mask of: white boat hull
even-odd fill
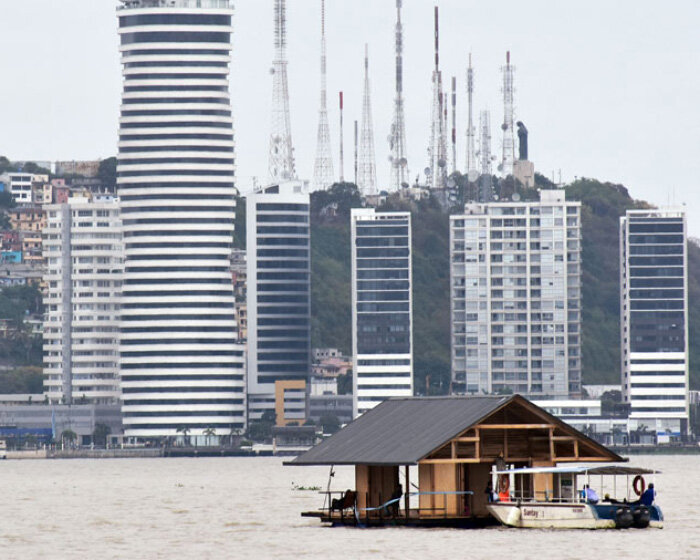
[[[596,529],[615,528],[615,520],[599,519],[591,506],[585,503],[567,504],[545,503],[524,503],[519,505],[515,503],[497,503],[487,505],[490,513],[503,524],[511,527],[528,528]]]

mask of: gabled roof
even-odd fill
[[[334,435],[290,462],[293,465],[413,465],[436,449],[461,433],[508,402],[513,397],[449,397],[399,398],[387,400],[365,413]]]
[[[500,409],[510,404],[519,405],[538,415],[559,429],[574,436],[594,450],[597,456],[612,461],[626,461],[622,457],[614,453],[569,425],[519,395],[506,396],[489,396],[417,397],[395,398],[387,400],[365,413],[331,437],[286,464],[297,465],[414,465],[473,426],[480,423]]]

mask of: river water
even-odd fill
[[[281,458],[211,458],[0,461],[1,512],[0,517],[0,559],[65,558],[79,559],[128,558],[206,559],[210,558],[275,559],[428,559],[590,559],[700,559],[700,456],[633,456],[631,464],[656,468],[664,472],[656,478],[658,501],[666,516],[664,530],[590,531],[490,529],[464,530],[397,528],[367,529],[322,527],[317,519],[299,517],[300,511],[318,508],[324,498],[314,491],[293,490],[293,486],[326,486],[329,469],[318,467],[283,467]],[[332,487],[341,490],[354,486],[351,468],[338,469]]]

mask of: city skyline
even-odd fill
[[[524,121],[531,132],[531,157],[538,171],[550,177],[561,168],[565,182],[582,175],[625,184],[634,196],[659,205],[687,203],[690,236],[700,234],[692,219],[700,211],[699,196],[682,186],[698,170],[691,133],[700,125],[693,103],[699,82],[692,68],[698,59],[691,26],[693,5],[688,1],[674,11],[656,12],[651,4],[638,5],[633,12],[623,6],[605,6],[605,21],[599,17],[603,4],[582,9],[502,2],[499,10],[441,0],[441,67],[445,76],[458,76],[458,154],[463,153],[466,118],[465,72],[470,50],[473,54],[476,109],[491,109],[495,153],[500,152],[500,68],[509,49],[514,63],[516,118]],[[85,159],[115,155],[119,98],[119,65],[116,38],[116,4],[71,0],[54,7],[47,1],[7,6],[7,21],[32,21],[32,35],[21,25],[11,25],[0,44],[24,55],[0,62],[0,71],[7,77],[32,69],[44,78],[8,91],[1,111],[6,133],[0,152],[12,159]],[[363,45],[367,41],[374,57],[372,89],[379,187],[389,184],[388,136],[393,106],[393,36],[395,9],[392,1],[375,8],[361,2],[352,4],[328,3],[326,18],[328,49],[328,89],[330,97],[341,88],[345,93],[347,122],[360,117],[362,99]],[[272,3],[237,2],[234,20],[234,48],[231,84],[237,145],[237,186],[246,193],[254,176],[265,183],[271,98],[272,30]],[[320,30],[318,24],[320,2],[290,3],[288,9],[290,103],[299,177],[312,178],[320,75],[318,65]],[[405,96],[410,179],[427,165],[433,28],[428,24],[434,3],[405,2],[402,15],[405,38]],[[337,106],[329,104],[333,151],[337,152]],[[351,146],[351,133],[346,126],[345,146]],[[23,108],[32,106],[31,119]]]

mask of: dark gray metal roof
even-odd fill
[[[509,401],[512,397],[485,397],[441,397],[389,399],[364,414],[334,435],[290,462],[291,465],[412,465]]]

